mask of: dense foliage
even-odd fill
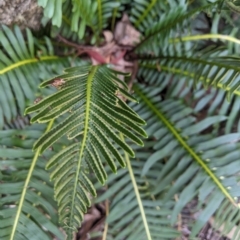
[[[240,92],[239,22],[240,2],[227,0],[198,1],[176,0],[120,0],[116,1],[38,0],[38,4],[44,9],[43,28],[37,35],[28,29],[21,31],[18,26],[0,26],[0,153],[1,185],[0,238],[8,240],[31,239],[73,239],[81,226],[87,222],[85,215],[90,207],[103,203],[106,216],[103,230],[87,233],[107,239],[179,239],[183,236],[194,239],[209,220],[214,227],[232,239],[239,239],[240,233],[239,190],[240,156]],[[183,211],[191,204],[191,214],[195,216],[188,220],[188,233],[182,229]]]

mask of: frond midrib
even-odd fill
[[[59,59],[61,57],[56,56],[52,55],[54,56],[45,56],[38,58],[40,59],[34,58],[22,60],[16,63],[9,65],[6,67],[0,70],[0,75],[3,74],[7,73],[8,72],[21,66],[30,64],[42,61],[47,61]]]
[[[204,162],[195,152],[186,142],[183,138],[174,127],[170,123],[166,117],[162,114],[160,110],[155,107],[136,85],[133,86],[134,90],[150,109],[164,124],[178,141],[181,145],[193,158],[204,170],[210,177],[217,186],[231,203],[235,206],[236,206],[235,200],[233,198],[228,192],[223,185],[210,169]]]
[[[145,17],[146,19],[146,17],[151,10],[155,5],[157,1],[158,0],[152,0],[151,3],[149,3],[148,7],[146,9],[141,15],[134,23],[135,27],[139,27],[139,26],[143,21]]]
[[[90,107],[91,103],[92,87],[92,86],[95,74],[98,68],[98,66],[93,66],[89,72],[87,83],[86,103],[85,120],[84,126],[83,139],[81,143],[81,147],[79,153],[78,162],[76,170],[75,182],[74,183],[73,190],[70,213],[70,218],[69,223],[70,221],[70,226],[74,225],[72,223],[74,220],[74,216],[75,200],[77,192],[77,186],[79,178],[80,170],[83,156],[86,145],[89,127],[89,122],[91,106]]]

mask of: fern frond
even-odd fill
[[[0,60],[0,89],[2,90],[0,96],[0,106],[2,115],[6,122],[10,122],[14,118],[16,118],[19,113],[23,113],[29,101],[32,101],[36,98],[37,86],[43,78],[48,78],[49,74],[53,74],[56,69],[66,67],[69,63],[68,59],[59,57],[53,54],[53,47],[47,38],[45,39],[46,45],[40,44],[34,39],[29,29],[26,30],[27,40],[26,42],[18,26],[15,26],[13,31],[7,27],[3,26],[0,32],[0,45],[3,49],[0,52],[1,57]],[[0,128],[3,128],[2,124]]]
[[[159,162],[164,164],[158,175],[158,180],[153,195],[163,195],[163,201],[166,202],[172,199],[175,193],[179,195],[179,200],[173,209],[170,223],[174,224],[183,207],[194,197],[198,195],[200,203],[207,203],[206,207],[202,211],[201,215],[194,225],[191,237],[195,236],[211,216],[217,211],[224,199],[231,203],[232,209],[237,209],[237,199],[240,194],[238,187],[238,183],[237,174],[240,170],[240,166],[237,162],[240,151],[240,146],[238,142],[240,137],[238,133],[212,138],[211,134],[201,133],[212,125],[227,119],[223,116],[210,116],[197,123],[193,115],[193,109],[184,107],[180,102],[169,98],[161,103],[156,90],[153,94],[149,89],[142,90],[135,88],[135,90],[142,102],[141,107],[137,106],[137,112],[148,121],[149,127],[146,129],[150,137],[153,133],[157,141],[154,147],[155,152],[149,157],[143,169],[143,175],[145,174]],[[147,96],[146,92],[152,93],[150,97]],[[208,191],[205,190],[208,185]],[[172,182],[175,182],[172,186]]]
[[[175,55],[175,56],[170,55],[166,56],[159,56],[159,60],[157,64],[150,64],[146,63],[141,65],[143,68],[150,69],[156,69],[156,72],[160,70],[179,75],[185,76],[194,79],[195,86],[198,82],[202,82],[205,87],[213,86],[224,90],[228,92],[228,100],[232,94],[239,95],[240,97],[240,79],[239,75],[240,69],[237,65],[240,59],[236,57],[230,56],[215,56],[211,55],[211,50],[206,55],[202,54],[201,56],[196,54],[196,57],[179,56]]]
[[[217,3],[218,2],[216,2],[198,8],[193,10],[188,13],[185,12],[183,7],[177,7],[172,10],[168,12],[163,13],[160,17],[160,19],[157,19],[156,23],[150,24],[154,26],[149,28],[149,24],[145,30],[145,34],[144,38],[135,48],[135,50],[145,52],[143,51],[150,53],[150,51],[154,52],[154,53],[158,52],[158,49],[163,45],[167,46],[168,40],[172,31],[176,31],[177,33],[176,29],[180,28],[182,33],[184,32],[183,29],[185,25],[185,24],[189,24],[189,19],[197,13],[206,9],[208,9]]]
[[[56,213],[56,204],[53,200],[53,187],[49,180],[49,175],[45,170],[46,156],[39,157],[31,151],[33,141],[42,134],[42,130],[36,130],[35,126],[23,130],[6,130],[0,132],[0,150],[1,154],[0,158],[1,180],[1,187],[0,191],[1,195],[0,206],[1,206],[0,217],[0,223],[1,229],[0,234],[0,238],[4,240],[23,239],[52,239],[53,235],[63,240],[64,238],[58,227],[58,221]],[[36,160],[37,156],[39,161]]]
[[[93,66],[85,65],[85,66],[70,68],[65,70],[64,74],[44,82],[39,86],[44,87],[52,84],[59,88],[58,92],[44,99],[35,105],[26,109],[26,113],[38,112],[32,121],[50,121],[51,118],[56,118],[61,114],[67,112],[67,117],[47,133],[42,136],[36,143],[33,149],[38,149],[42,152],[63,136],[66,135],[70,138],[77,136],[82,136],[80,143],[75,143],[63,150],[49,161],[47,168],[54,169],[51,176],[55,183],[55,197],[58,202],[60,219],[68,227],[67,234],[70,240],[73,231],[78,228],[87,207],[90,206],[90,200],[88,194],[96,195],[92,185],[86,174],[86,164],[91,168],[100,182],[104,184],[107,177],[103,164],[102,158],[104,157],[106,161],[110,166],[112,171],[116,172],[115,158],[122,167],[125,167],[125,163],[118,149],[113,145],[113,141],[133,158],[135,153],[125,142],[118,137],[118,133],[122,133],[127,138],[140,145],[144,145],[142,141],[139,137],[132,133],[134,130],[139,136],[147,137],[146,133],[139,127],[146,123],[117,96],[124,93],[124,97],[136,101],[127,91],[127,86],[119,87],[117,75],[126,75],[126,74],[115,71],[106,66]]]
[[[187,7],[187,3],[184,1],[165,1],[165,2],[157,0],[153,0],[149,1],[145,0],[141,1],[135,0],[132,3],[131,13],[130,16],[130,20],[136,28],[143,32],[158,21],[161,17],[161,15],[165,12],[169,12],[171,8],[176,8],[181,7],[184,9],[188,8]]]

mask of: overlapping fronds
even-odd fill
[[[125,239],[133,240],[137,239],[141,240],[150,239],[175,239],[181,234],[176,230],[171,227],[169,216],[173,207],[175,202],[171,200],[166,204],[165,204],[152,193],[152,187],[155,186],[155,182],[158,177],[159,170],[163,167],[161,163],[156,164],[155,168],[147,172],[146,176],[142,177],[141,174],[143,168],[146,160],[151,155],[152,147],[155,143],[153,140],[146,143],[144,148],[134,147],[136,154],[136,160],[131,160],[131,163],[127,158],[128,165],[128,169],[123,169],[119,170],[117,175],[111,175],[106,183],[107,187],[106,191],[97,200],[97,202],[106,200],[110,206],[109,205],[110,211],[106,221],[108,225],[108,234],[106,239]],[[140,201],[143,208],[144,216],[141,215],[138,199],[135,192],[138,191]],[[109,167],[106,171],[110,172]],[[99,184],[96,188],[100,188]],[[147,236],[147,228],[149,232]]]
[[[219,209],[214,217],[212,222],[213,226],[217,229],[220,229],[221,233],[226,236],[232,240],[236,240],[240,238],[240,232],[239,221],[240,209],[238,208],[233,208],[226,199],[220,206]]]
[[[87,26],[89,26],[94,33],[96,33],[96,22],[93,21],[96,19],[97,3],[97,1],[82,1],[72,0],[72,11],[71,26],[71,30],[78,33],[79,38],[82,39],[84,35],[86,27]]]
[[[112,12],[116,9],[120,7],[120,1],[102,0],[98,0],[98,8],[97,12],[98,16],[97,23],[98,21],[98,30],[100,34],[101,32],[101,31],[107,27],[108,22],[107,22],[112,16]]]
[[[45,24],[51,19],[51,36],[55,38],[58,34],[82,47],[92,45],[97,52],[104,43],[102,38],[104,29],[114,31],[116,23],[124,13],[128,15],[132,24],[141,34],[140,42],[134,47],[117,45],[111,56],[106,56],[106,62],[119,57],[117,63],[122,69],[134,62],[133,76],[143,84],[134,85],[134,94],[139,101],[139,105],[123,80],[128,80],[130,86],[133,79],[129,79],[128,74],[118,72],[106,65],[97,66],[81,65],[73,67],[79,57],[72,57],[76,49],[65,48],[63,43],[52,43],[48,38],[36,40],[28,29],[23,35],[17,26],[11,30],[3,25],[0,35],[0,129],[24,127],[16,121],[29,103],[40,97],[33,106],[27,108],[26,113],[35,113],[30,122],[49,123],[47,132],[36,126],[22,130],[5,130],[0,132],[1,203],[0,220],[0,238],[8,240],[64,238],[58,227],[58,220],[55,211],[59,212],[59,221],[64,228],[68,240],[72,239],[98,190],[105,193],[96,201],[109,200],[110,212],[107,219],[108,228],[107,239],[164,239],[174,239],[182,235],[177,231],[181,226],[180,215],[188,203],[197,200],[196,210],[198,217],[191,225],[190,239],[194,239],[206,222],[214,215],[214,223],[225,235],[232,231],[233,240],[238,240],[240,235],[239,191],[240,121],[240,90],[239,63],[237,39],[224,46],[225,40],[229,40],[230,36],[218,40],[204,36],[197,42],[195,33],[222,31],[226,34],[238,36],[238,29],[229,27],[228,23],[240,25],[225,12],[226,22],[217,14],[228,5],[236,7],[239,1],[207,0],[196,1],[178,0],[116,0],[79,1],[75,0],[38,0],[38,4],[44,8]],[[207,17],[203,13],[198,19],[197,14],[206,10],[211,14]],[[213,21],[201,22],[201,17],[210,19],[214,15]],[[51,172],[49,181],[47,172],[43,170],[45,165]],[[59,204],[57,211],[52,195]],[[62,69],[70,66],[63,74],[59,75]],[[115,174],[119,165],[127,168],[121,169]],[[127,29],[125,37],[132,38]],[[42,88],[40,93],[36,91],[39,84]],[[143,131],[144,119],[148,124]],[[34,143],[35,154],[30,150]],[[149,135],[148,141],[140,139]],[[57,57],[55,53],[68,57]],[[50,180],[54,181],[54,192]],[[137,157],[130,162],[129,157]],[[103,183],[108,185],[102,189]]]
[[[60,89],[58,92],[44,99],[35,105],[26,109],[26,113],[37,112],[31,121],[46,122],[56,118],[65,113],[67,117],[47,133],[40,137],[33,148],[42,152],[53,144],[65,134],[71,139],[81,135],[81,140],[71,145],[64,149],[56,155],[48,162],[47,167],[52,169],[51,177],[54,181],[55,187],[55,197],[59,205],[59,210],[60,220],[67,228],[67,235],[70,240],[73,233],[79,226],[90,203],[89,193],[96,195],[93,185],[87,176],[87,167],[91,168],[100,182],[104,184],[107,178],[107,175],[103,165],[106,162],[114,173],[117,169],[114,160],[116,160],[124,168],[126,163],[113,143],[114,142],[132,157],[134,157],[134,151],[117,135],[120,133],[137,144],[143,146],[143,142],[136,134],[145,137],[147,136],[145,132],[140,126],[146,123],[120,99],[119,95],[133,101],[137,101],[127,91],[127,85],[122,81],[118,79],[117,75],[127,75],[115,71],[106,66],[93,66],[87,65],[83,66],[66,69],[64,74],[44,82],[39,86],[43,87],[52,85]]]
[[[64,14],[63,14],[62,18],[62,22],[60,27],[58,27],[54,25],[52,25],[51,30],[51,35],[52,37],[56,37],[59,34],[67,39],[71,39],[71,41],[75,42],[79,42],[80,40],[78,34],[78,32],[75,32],[71,30],[71,20],[73,15],[72,14],[72,5],[71,1],[65,1],[63,4],[62,10]]]
[[[53,187],[49,180],[49,175],[45,170],[46,161],[49,157],[50,151],[40,157],[36,156],[32,150],[32,146],[35,140],[41,136],[43,131],[35,126],[21,130],[8,130],[0,131],[0,158],[1,186],[0,191],[1,195],[0,204],[0,239],[5,240],[34,239],[38,240],[47,239],[52,240],[54,235],[59,239],[65,239],[58,227],[58,220],[56,212],[56,204],[53,199]]]
[[[55,5],[55,1],[49,1],[39,1],[38,4],[44,8],[44,15],[48,18],[52,19],[52,24],[57,27],[62,29],[66,25],[63,35],[65,35],[65,30],[70,34],[69,30],[71,30],[71,34],[76,33],[79,39],[82,39],[88,35],[87,27],[90,29],[93,34],[93,39],[91,39],[91,43],[95,43],[100,37],[102,30],[107,27],[109,19],[111,19],[113,11],[121,5],[119,1],[114,2],[107,0],[91,1],[93,0],[85,1],[71,0],[65,1],[62,5],[62,1]],[[64,15],[61,14],[63,9]],[[60,12],[55,12],[60,10]]]
[[[189,27],[190,23],[190,19],[199,12],[203,10],[210,8],[217,3],[212,3],[207,5],[203,6],[186,13],[186,10],[184,6],[179,6],[172,9],[164,13],[156,19],[156,22],[151,24],[150,27],[147,24],[144,37],[140,43],[135,47],[135,50],[143,52],[150,54],[151,53],[158,53],[159,49],[164,46],[165,48],[168,44],[168,40],[173,34],[178,36],[184,34],[185,30]]]
[[[131,22],[133,23],[136,28],[143,32],[151,26],[157,22],[161,19],[161,15],[167,12],[172,8],[176,8],[181,7],[184,9],[188,8],[187,7],[187,3],[184,1],[177,1],[179,0],[171,1],[173,0],[163,2],[163,1],[159,0],[155,0],[147,1],[149,0],[144,0],[138,1],[140,0],[135,0],[131,3],[132,5],[130,17]]]
[[[42,80],[47,78],[55,72],[69,64],[67,58],[61,58],[55,55],[54,56],[52,44],[49,39],[45,38],[45,44],[39,44],[33,37],[30,30],[26,29],[27,38],[25,42],[23,35],[18,27],[16,25],[13,31],[3,25],[0,34],[0,89],[4,89],[0,95],[0,129],[4,125],[4,121],[9,122],[19,114],[23,113],[28,103],[28,101],[33,102],[36,97],[37,91],[37,86]]]
[[[153,147],[155,152],[149,157],[144,166],[142,174],[145,175],[151,169],[155,169],[155,164],[159,163],[163,164],[162,169],[158,168],[159,171],[155,189],[153,193],[156,197],[161,196],[164,202],[171,200],[176,193],[179,199],[173,209],[171,217],[171,224],[175,223],[178,215],[186,204],[198,195],[199,203],[207,206],[200,205],[203,209],[192,230],[191,237],[195,236],[207,221],[218,209],[225,199],[234,211],[237,211],[237,200],[240,194],[237,175],[240,170],[239,158],[240,150],[240,143],[239,145],[240,133],[227,134],[222,136],[217,136],[214,132],[205,134],[204,131],[221,122],[225,121],[227,117],[218,115],[206,117],[202,120],[198,122],[195,116],[198,112],[190,107],[186,107],[181,101],[169,98],[164,101],[160,101],[159,91],[156,87],[153,89],[144,89],[135,88],[135,91],[141,100],[142,104],[135,109],[149,124],[146,130],[150,137],[152,134],[157,140],[155,146]]]
[[[195,79],[194,80],[195,87],[200,81],[205,87],[213,86],[217,88],[222,89],[228,92],[228,100],[232,94],[240,96],[240,68],[238,65],[240,61],[240,58],[232,56],[221,56],[218,48],[217,50],[211,51],[207,51],[206,53],[196,54],[190,57],[183,54],[182,56],[172,54],[170,55],[162,55],[156,58],[160,58],[157,62],[153,63],[146,61],[141,65],[147,71],[151,69],[155,69],[155,73],[159,73],[161,71],[165,71],[177,75],[191,79]]]
[[[108,23],[107,21],[111,18],[113,10],[118,7],[120,3],[118,1],[114,2],[109,0],[89,1],[82,1],[72,0],[73,8],[73,13],[71,25],[71,29],[75,32],[79,32],[78,33],[80,40],[85,34],[85,30],[86,26],[89,26],[92,30],[95,36],[94,35],[96,41],[100,36],[102,30],[106,27]],[[94,42],[94,40],[91,41]]]
[[[233,132],[239,132],[240,128],[240,114],[239,109],[240,103],[240,99],[238,95],[232,95],[228,102],[226,98],[227,92],[223,90],[219,90],[213,87],[209,87],[207,92],[200,81],[194,88],[194,84],[193,80],[189,80],[188,77],[183,77],[179,80],[178,76],[172,77],[172,75],[168,74],[161,77],[165,77],[165,81],[162,87],[169,86],[169,90],[165,97],[176,98],[182,97],[181,98],[185,99],[186,103],[193,107],[194,111],[199,113],[199,115],[207,116],[211,116],[215,114],[218,114],[222,116],[229,116],[227,117],[223,130],[221,124],[216,124],[214,127],[214,132],[222,131],[226,134]],[[160,80],[155,81],[155,85],[161,83],[162,79],[158,79]]]

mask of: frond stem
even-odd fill
[[[141,199],[137,184],[135,178],[131,165],[129,158],[129,155],[124,151],[125,158],[127,165],[127,166],[129,173],[133,186],[134,190],[137,200],[138,204],[141,214],[142,218],[146,233],[147,237],[148,240],[152,240],[150,232],[147,221],[145,213]],[[123,134],[120,133],[121,140],[124,141],[124,137]]]
[[[30,180],[32,175],[40,153],[40,148],[38,148],[34,155],[34,157],[29,170],[21,195],[21,196],[18,207],[15,219],[14,220],[13,227],[11,233],[10,240],[13,240],[16,232],[17,226],[19,221],[20,215],[22,211],[23,205],[25,198],[25,197]],[[51,120],[49,123],[45,132],[47,132],[51,129],[54,122],[54,120]]]
[[[204,34],[202,35],[191,35],[178,38],[173,38],[169,40],[169,43],[175,43],[187,41],[195,41],[209,39],[213,39],[226,40],[230,42],[234,42],[235,43],[240,44],[240,40],[239,40],[236,38],[231,36],[219,34]]]
[[[102,240],[107,240],[108,225],[108,224],[105,220],[105,223],[103,235]],[[105,203],[106,213],[106,218],[109,214],[109,202],[107,199]]]
[[[35,63],[41,61],[45,61],[59,59],[59,57],[57,56],[44,56],[39,58],[36,58],[28,59],[20,61],[16,63],[12,64],[5,68],[1,70],[0,71],[0,75],[12,70],[19,67],[23,65]]]
[[[80,169],[81,167],[84,150],[86,146],[87,139],[89,126],[90,111],[91,97],[92,84],[94,76],[99,66],[92,66],[92,67],[89,71],[89,73],[87,81],[87,85],[86,102],[86,106],[85,119],[84,128],[83,139],[81,143],[81,147],[79,153],[78,162],[76,170],[76,174],[73,191],[72,198],[72,200],[70,212],[71,213],[70,218],[70,227],[72,222],[72,221],[74,218],[74,212],[75,203],[74,199],[76,198],[77,190],[77,186],[79,179]]]

